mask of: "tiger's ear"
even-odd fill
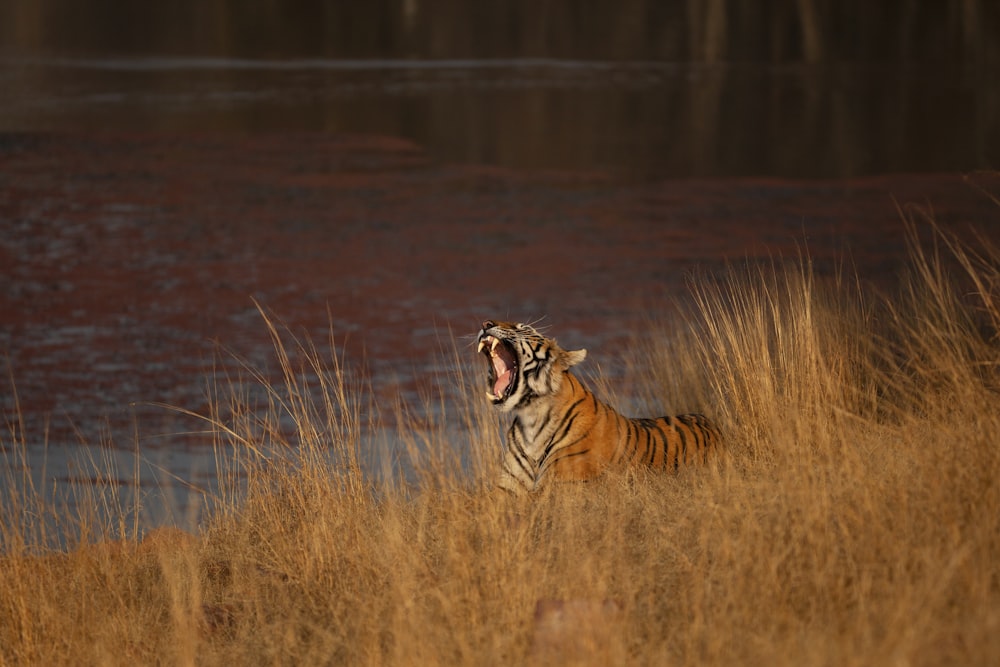
[[[587,352],[584,348],[579,350],[571,351],[567,351],[565,357],[566,367],[568,368],[576,365],[582,362],[586,358]]]

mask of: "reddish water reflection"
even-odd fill
[[[1000,240],[1000,207],[959,175],[890,176],[844,182],[793,182],[749,180],[622,182],[598,173],[532,172],[432,163],[413,145],[395,139],[283,134],[247,137],[182,135],[23,135],[0,137],[0,261],[4,267],[0,303],[0,344],[10,363],[30,444],[96,442],[104,431],[123,447],[132,447],[137,427],[141,447],[174,452],[203,444],[176,415],[143,404],[164,402],[196,410],[205,409],[205,386],[218,356],[215,340],[260,365],[273,365],[269,337],[252,299],[317,340],[327,340],[330,319],[352,369],[367,361],[380,401],[443,379],[432,372],[442,336],[471,334],[484,317],[541,318],[569,345],[584,345],[605,365],[614,359],[616,345],[634,335],[644,314],[683,294],[686,275],[716,271],[728,262],[797,254],[805,245],[821,271],[833,271],[846,254],[867,280],[890,280],[905,252],[898,202],[930,205],[940,226],[965,234],[971,225]],[[3,408],[11,419],[14,398],[5,387]]]

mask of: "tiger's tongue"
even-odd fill
[[[493,390],[493,394],[498,397],[502,396],[504,392],[510,383],[511,379],[511,371],[507,366],[504,360],[499,356],[493,356],[492,361],[494,368],[496,380]]]

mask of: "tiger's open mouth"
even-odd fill
[[[479,340],[478,351],[486,356],[489,368],[487,397],[495,404],[502,402],[511,394],[515,386],[517,377],[516,369],[517,363],[515,353],[511,344],[488,334],[484,334]]]

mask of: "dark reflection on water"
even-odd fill
[[[312,131],[378,134],[410,138],[437,160],[536,168],[601,169],[643,176],[771,175],[789,177],[823,177],[892,172],[969,170],[996,166],[1000,148],[1000,84],[957,75],[955,69],[927,67],[917,70],[899,65],[764,65],[636,63],[532,60],[361,61],[327,60],[268,61],[161,57],[133,59],[9,59],[0,64],[3,88],[11,94],[0,110],[0,130]]]
[[[264,1],[248,4],[226,0],[130,3],[113,0],[26,0],[0,4],[0,131],[128,129],[223,131],[298,130],[384,134],[412,139],[439,160],[526,167],[597,168],[651,176],[727,175],[844,176],[884,172],[995,169],[1000,151],[1000,3],[988,0],[937,3],[798,0],[771,0],[755,3],[641,0],[581,4],[567,0],[491,2],[388,0],[366,3],[319,0]]]
[[[999,46],[995,42],[1000,10],[995,0],[959,0],[935,3],[909,0],[759,0],[755,2],[632,0],[506,0],[502,2],[470,2],[466,0],[255,0],[175,0],[140,3],[116,0],[10,0],[0,5],[0,41],[14,47],[71,55],[164,53],[264,58],[322,57],[327,58],[501,58],[518,56],[608,60],[711,61],[857,61],[970,59],[996,61]]]

